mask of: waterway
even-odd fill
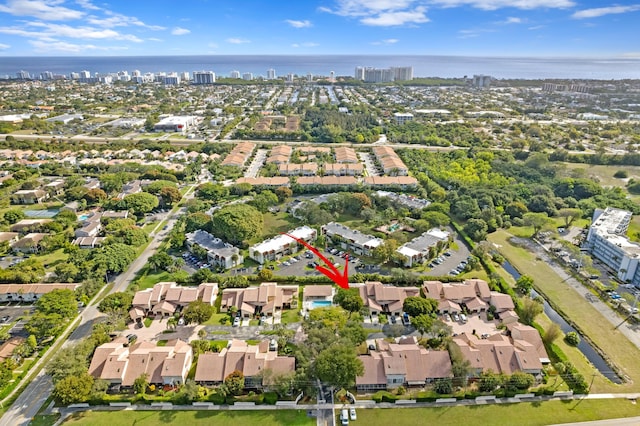
[[[540,296],[543,301],[544,313],[554,322],[559,325],[562,330],[565,334],[569,332],[575,332],[579,334],[581,338],[577,347],[594,366],[607,378],[614,383],[619,384],[623,382],[617,374],[616,374],[602,357],[580,333],[568,323],[562,317],[558,312],[554,310],[544,297],[532,289],[531,296],[534,297]],[[517,280],[522,275],[506,260],[502,265],[505,270]]]

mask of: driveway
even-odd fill
[[[261,167],[262,167],[267,157],[268,150],[264,149],[258,149],[252,161],[245,172],[244,177],[247,178],[253,178],[257,177]]]
[[[124,336],[131,334],[135,334],[139,341],[153,341],[179,339],[187,342],[198,338],[198,331],[205,327],[201,325],[178,326],[172,331],[167,333],[167,319],[163,319],[161,320],[153,320],[150,327],[135,328],[135,323],[129,324],[127,328],[120,334]]]

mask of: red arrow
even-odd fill
[[[346,260],[344,271],[345,272],[341,275],[337,269],[318,249],[312,246],[302,239],[296,237],[286,233],[281,233],[295,240],[306,247],[320,258],[331,270],[319,265],[315,266],[317,270],[332,280],[340,287],[345,289],[349,289],[348,274],[349,257],[347,253],[345,260]]]

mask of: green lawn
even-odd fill
[[[640,416],[640,407],[627,400],[621,399],[613,400],[554,401],[539,403],[520,403],[516,405],[506,404],[494,405],[428,408],[380,409],[358,409],[356,424],[373,425],[422,425],[455,426],[471,423],[482,425],[516,425],[523,426],[544,425],[595,420],[617,417],[625,417]]]
[[[210,319],[206,322],[205,321],[204,325],[222,325],[221,321],[223,317],[229,318],[229,315],[226,313],[217,313],[219,314],[214,313]],[[228,319],[227,324],[227,325],[231,325],[233,323],[229,320]]]
[[[281,321],[283,324],[287,324],[291,323],[298,322],[302,319],[301,318],[298,313],[299,313],[299,309],[291,309],[289,310],[284,310],[282,314]]]
[[[174,281],[173,277],[171,273],[165,271],[161,271],[154,273],[148,271],[143,275],[142,275],[134,281],[139,286],[139,290],[143,290],[152,287],[159,282],[169,282]]]
[[[229,426],[247,425],[278,426],[315,425],[317,421],[313,418],[308,418],[305,410],[236,411],[202,411],[107,411],[78,413],[63,423],[67,425],[114,426],[124,425],[153,426],[164,424],[204,425]]]
[[[50,253],[42,255],[38,255],[37,257],[43,264],[46,269],[54,268],[57,264],[65,261],[69,256],[62,251],[65,250],[61,248]]]
[[[536,259],[534,255],[523,248],[514,246],[508,241],[510,234],[503,229],[490,235],[488,239],[499,246],[499,251],[522,273],[532,277],[536,286],[587,334],[597,346],[604,350],[611,359],[631,378],[632,382],[621,385],[613,384],[597,374],[593,383],[592,392],[631,392],[640,390],[640,366],[637,362],[640,352],[620,331],[615,329],[590,303],[583,298],[577,296],[574,290],[563,283],[556,273],[545,263]],[[590,371],[581,370],[586,377],[590,376]]]
[[[264,231],[263,235],[250,242],[254,243],[261,242],[266,238],[282,232],[286,232],[300,226],[297,220],[284,211],[284,206],[280,206],[281,211],[275,214],[269,212],[264,214]]]

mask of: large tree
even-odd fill
[[[353,288],[347,289],[339,288],[334,298],[334,302],[350,313],[359,312],[362,308],[364,304],[362,299],[360,296],[358,289]]]
[[[523,222],[525,226],[533,227],[534,231],[534,237],[542,229],[546,226],[552,224],[552,219],[548,217],[548,214],[544,212],[538,213],[527,213],[523,215]]]
[[[211,230],[214,235],[232,244],[240,244],[245,241],[255,237],[262,233],[264,224],[262,214],[254,207],[244,204],[237,204],[224,207],[214,213],[211,223]]]
[[[144,192],[132,194],[126,195],[123,199],[125,209],[133,211],[137,215],[146,213],[150,212],[159,205],[159,201],[157,196]]]
[[[133,294],[126,292],[116,292],[106,296],[100,303],[98,306],[98,310],[103,313],[123,314],[127,312],[131,306],[133,298]]]
[[[520,318],[521,322],[528,325],[532,325],[537,315],[541,314],[543,311],[543,305],[537,300],[527,297],[523,298],[519,313]]]
[[[214,312],[214,307],[204,302],[200,301],[194,301],[189,304],[183,312],[183,316],[186,324],[196,323],[201,324],[209,320]]]
[[[77,310],[77,303],[74,292],[68,289],[56,289],[43,295],[36,303],[36,308],[38,312],[46,315],[49,314],[58,314],[65,318],[68,318],[75,314]]]
[[[357,356],[355,348],[336,343],[325,349],[319,353],[315,360],[314,369],[316,375],[323,383],[335,386],[338,388],[349,388],[354,386],[356,377],[364,374],[364,368],[362,362]]]
[[[129,246],[121,243],[113,243],[102,247],[94,256],[94,259],[98,267],[102,267],[107,271],[113,273],[118,273],[123,272],[136,257],[136,250]]]
[[[414,317],[421,315],[429,315],[437,311],[438,303],[433,299],[428,299],[417,296],[413,296],[406,298],[403,304],[403,310],[411,316]]]
[[[431,315],[421,314],[412,318],[411,323],[421,335],[421,337],[430,332],[434,323],[434,319]]]
[[[69,376],[55,384],[54,389],[52,394],[57,401],[63,405],[87,401],[90,396],[94,380],[93,377],[86,373],[86,371],[79,375]]]

